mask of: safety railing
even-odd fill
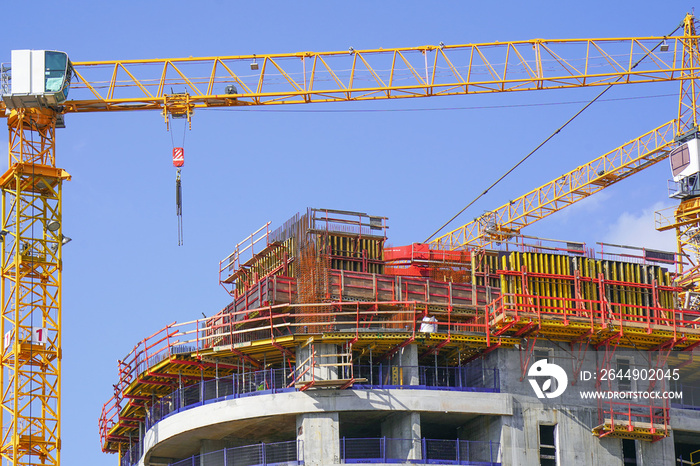
[[[210,380],[178,389],[161,398],[148,408],[146,420],[146,429],[150,429],[156,423],[174,413],[193,408],[212,402],[252,396],[296,391],[290,386],[291,374],[295,373],[293,367],[290,369],[268,369],[237,374]],[[467,366],[453,367],[371,365],[353,365],[356,377],[367,377],[368,383],[354,384],[353,389],[388,389],[392,388],[492,392],[500,391],[498,370]]]
[[[140,459],[141,455],[141,442],[136,442],[138,443],[134,443],[121,455],[119,463],[120,466],[131,466],[137,464]]]
[[[288,375],[290,371],[286,369],[267,369],[242,373],[205,381],[176,390],[161,398],[148,408],[146,420],[146,428],[150,429],[156,423],[173,413],[203,405],[209,402],[238,398],[249,396],[294,391],[294,388],[288,388],[289,380]]]
[[[457,314],[448,309],[441,311],[433,310],[429,303],[417,301],[363,301],[361,302],[335,302],[320,304],[298,304],[270,306],[225,314],[218,314],[206,322],[205,334],[203,343],[208,347],[223,347],[234,344],[294,334],[314,334],[330,332],[339,332],[355,334],[377,332],[404,332],[413,333],[420,330],[420,321],[425,315],[429,314],[437,319],[437,333],[477,333],[483,336],[488,333],[484,310]]]
[[[662,437],[667,434],[669,423],[669,405],[667,400],[660,400],[658,404],[640,404],[615,401],[599,400],[599,423],[603,427],[598,434],[601,438],[621,428],[630,432],[636,429],[647,431],[652,435]]]
[[[242,267],[241,257],[253,257],[256,253],[256,244],[258,249],[258,253],[267,247],[270,242],[270,226],[271,222],[268,222],[236,245],[233,252],[219,262],[219,281],[223,282],[229,279],[233,273]],[[262,246],[257,243],[264,242]]]
[[[499,293],[498,289],[467,283],[454,283],[418,277],[386,275],[340,270],[332,270],[329,274],[327,295],[331,300],[362,301],[411,301],[426,302],[438,306],[449,306],[463,308],[474,308],[488,304]]]
[[[202,465],[213,466],[245,466],[298,465],[304,464],[302,443],[301,439],[283,442],[271,443],[265,443],[229,448],[213,452],[197,455],[168,464],[170,466],[198,466]]]
[[[677,381],[670,381],[670,389],[675,392],[682,394],[682,398],[671,403],[672,408],[700,410],[700,386],[684,384]]]
[[[350,438],[342,437],[340,441],[341,460],[347,463],[383,463],[448,464],[494,466],[500,466],[500,443],[491,441],[424,439],[398,439],[382,437],[376,438]]]
[[[366,236],[386,236],[387,222],[388,218],[379,216],[371,216],[365,213],[327,209],[309,208],[306,213],[309,218],[309,226],[310,230],[315,231],[345,233]]]
[[[484,306],[499,294],[499,289],[466,283],[456,283],[433,280],[426,278],[387,275],[341,270],[331,270],[328,274],[328,280],[325,301],[375,301],[379,302],[404,301],[426,302],[438,306],[466,309],[473,309]],[[221,312],[223,313],[238,312],[266,306],[297,302],[297,279],[280,274],[262,278],[252,285],[237,293],[234,301]]]
[[[500,392],[499,370],[495,368],[488,368],[465,366],[450,367],[420,366],[401,366],[380,364],[382,365],[355,365],[353,372],[356,378],[364,379],[368,381],[352,386],[356,389],[387,389],[391,388],[406,389],[418,389],[464,391],[487,392]]]
[[[487,346],[490,341],[485,312],[481,310],[468,313],[454,313],[449,307],[443,311],[435,311],[429,303],[414,301],[373,302],[369,301],[315,304],[285,304],[222,314],[180,324],[172,323],[139,342],[125,358],[119,362],[119,376],[114,395],[103,407],[99,423],[100,433],[103,444],[109,432],[117,423],[124,392],[130,384],[163,360],[185,353],[198,355],[200,351],[212,348],[225,349],[237,344],[289,335],[304,335],[331,332],[341,332],[357,336],[361,333],[405,333],[408,339],[420,334],[422,319],[429,314],[437,320],[431,324],[432,333],[441,334],[447,339],[453,335],[477,335],[482,339],[485,335]]]
[[[647,248],[598,242],[596,244],[600,246],[599,257],[604,260],[622,261],[640,264],[663,264],[672,267],[679,265],[682,259],[682,256],[674,252],[651,249]]]
[[[506,293],[493,301],[489,308],[489,319],[492,324],[503,316],[513,317],[516,322],[522,317],[539,321],[546,320],[556,320],[566,325],[572,320],[579,321],[587,321],[594,325],[616,323],[622,326],[634,325],[645,327],[650,330],[662,328],[676,334],[685,330],[700,330],[700,311],[684,309],[670,309],[651,305],[646,306],[624,303],[611,302],[606,299],[593,300],[589,299],[543,296],[527,294]]]
[[[98,423],[98,427],[100,438],[100,444],[103,448],[104,451],[110,430],[116,425],[121,408],[122,394],[117,392],[103,405]],[[128,438],[122,438],[118,436],[111,436],[115,440],[120,441],[124,440],[128,441]]]

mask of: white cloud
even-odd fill
[[[667,203],[662,202],[658,202],[653,205],[641,211],[631,212],[625,212],[620,215],[615,223],[611,224],[606,233],[603,241],[607,243],[626,245],[669,251],[676,251],[676,245],[675,230],[660,232],[655,229],[654,212],[665,209],[671,206]]]

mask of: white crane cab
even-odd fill
[[[671,152],[669,157],[673,178],[674,189],[671,190],[670,197],[682,199],[700,196],[700,139],[692,138],[682,144]]]
[[[57,107],[67,99],[72,73],[72,67],[66,53],[57,51],[37,50],[12,50],[11,55],[11,73],[9,77],[9,94],[5,93],[2,97],[7,109],[22,108]]]

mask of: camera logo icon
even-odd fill
[[[568,377],[563,368],[556,364],[548,363],[546,359],[542,359],[535,362],[528,371],[529,381],[537,397],[541,399],[546,398],[555,398],[561,396],[567,388],[568,382]]]

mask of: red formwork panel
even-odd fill
[[[326,299],[332,302],[345,301],[366,301],[379,302],[412,301],[440,306],[474,309],[478,307],[483,307],[501,295],[498,288],[461,283],[456,283],[434,280],[423,277],[401,276],[337,270],[331,270],[328,275]],[[283,276],[270,276],[259,281],[220,312],[220,314],[235,314],[237,320],[245,320],[245,311],[283,304],[293,304],[297,302],[297,284],[295,278]]]
[[[257,282],[226,307],[221,313],[236,313],[251,309],[255,309],[266,306],[296,302],[296,279],[291,277],[281,276],[268,276]]]
[[[385,272],[389,275],[399,276],[416,277],[429,277],[431,274],[431,269],[425,266],[421,266],[411,265],[412,266],[395,267],[385,266]]]
[[[329,282],[329,297],[334,301],[413,301],[441,306],[468,308],[482,307],[499,296],[499,289],[483,286],[475,286],[471,284],[455,283],[432,280],[427,278],[373,274],[359,272],[339,271],[335,270],[330,273]]]

